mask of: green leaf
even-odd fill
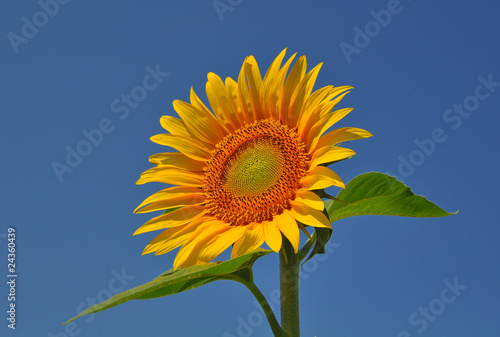
[[[313,248],[311,252],[307,258],[304,262],[305,263],[311,259],[314,255],[319,254],[324,254],[325,252],[325,247],[329,240],[330,240],[332,233],[332,229],[326,228],[321,228],[315,227],[316,240]]]
[[[231,260],[222,262],[213,262],[202,265],[189,267],[174,271],[170,270],[164,273],[150,282],[115,295],[107,300],[88,308],[63,324],[67,324],[80,317],[108,309],[128,301],[136,299],[148,299],[161,297],[170,295],[193,289],[218,280],[237,280],[242,279],[246,281],[253,281],[251,269],[255,261],[259,258],[271,252],[270,250],[258,249],[252,252]]]
[[[316,232],[313,232],[310,236],[309,238],[303,246],[304,247],[300,248],[297,254],[297,259],[300,261],[302,261],[306,256],[309,252],[313,246],[313,245],[316,241],[317,236]]]
[[[349,182],[343,190],[338,194],[337,198],[348,203],[329,201],[325,201],[325,206],[328,212],[331,223],[332,222],[348,217],[362,215],[385,215],[415,217],[438,217],[456,214],[447,212],[422,196],[415,195],[410,188],[389,175],[376,172],[372,172],[359,175]]]

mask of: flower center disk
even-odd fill
[[[295,130],[272,119],[264,119],[241,128],[226,137],[218,143],[205,167],[205,184],[204,189],[207,200],[206,204],[209,214],[233,225],[246,225],[253,222],[259,222],[272,220],[273,216],[280,214],[286,209],[290,209],[290,201],[295,199],[295,191],[300,188],[300,179],[306,175],[309,164],[309,158],[304,144],[297,135]]]
[[[262,137],[251,140],[239,147],[235,153],[228,160],[227,170],[224,175],[223,184],[224,189],[230,192],[234,197],[253,196],[257,196],[270,188],[279,180],[284,162],[283,156],[280,150],[273,144],[271,139]]]

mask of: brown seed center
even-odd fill
[[[274,215],[280,214],[286,209],[290,209],[290,201],[295,199],[295,191],[300,188],[300,179],[306,175],[309,164],[309,157],[306,150],[305,145],[297,135],[295,130],[272,119],[265,119],[246,126],[227,136],[217,144],[205,168],[205,183],[204,188],[209,214],[234,225],[246,225],[250,223],[271,220]]]

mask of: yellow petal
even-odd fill
[[[235,113],[236,109],[232,106],[231,101],[225,87],[223,82],[219,76],[213,73],[208,73],[207,77],[208,81],[206,84],[206,90],[210,105],[212,108],[219,121],[225,124],[227,128],[233,131],[239,128],[239,122]]]
[[[308,131],[313,124],[317,122],[317,118],[316,114],[319,114],[316,111],[326,95],[335,87],[332,86],[327,86],[317,90],[310,95],[304,103],[300,114],[298,123],[297,123],[299,134],[303,133]]]
[[[202,112],[204,111],[199,110],[190,104],[179,100],[174,100],[173,105],[175,110],[183,120],[192,135],[206,143],[214,145],[220,141],[225,135],[225,133],[213,115]]]
[[[320,117],[319,115],[320,118],[326,115],[331,113],[333,114],[337,111],[332,111],[337,104],[349,93],[350,93],[350,90],[344,92],[344,90],[348,88],[353,88],[348,86],[346,87],[335,87],[340,90],[338,91],[339,95],[330,101],[324,107],[321,112]],[[331,96],[336,96],[337,94],[336,92],[334,95],[330,94],[325,97],[329,99],[334,97]]]
[[[175,196],[189,194],[197,193],[201,193],[202,191],[200,188],[187,186],[174,186],[162,190],[157,192],[153,194],[147,198],[138,206],[134,212],[145,205]]]
[[[241,68],[238,78],[238,93],[242,115],[240,119],[245,123],[253,123],[253,109],[250,97],[246,80],[245,70],[246,66],[246,59],[245,59]]]
[[[253,56],[249,56],[246,60],[245,65],[245,70],[246,80],[248,84],[248,92],[250,96],[250,101],[252,105],[253,109],[253,119],[258,120],[269,117],[268,113],[265,116],[261,107],[260,98],[259,96],[262,80],[258,66],[256,61]]]
[[[279,115],[276,110],[277,95],[274,90],[273,85],[276,79],[283,59],[286,53],[286,47],[275,59],[270,66],[267,71],[265,75],[261,86],[260,95],[260,99],[262,110],[267,112],[269,116],[275,119],[279,119]]]
[[[191,105],[192,105],[197,109],[201,111],[206,115],[212,115],[212,113],[205,105],[197,95],[194,90],[195,89],[191,88],[190,99]],[[220,126],[224,131],[226,134],[231,131],[225,127],[224,123],[221,123],[221,121],[216,121],[220,123]]]
[[[155,202],[150,203],[149,205],[145,206],[140,209],[135,211],[134,213],[143,213],[172,208],[181,206],[194,205],[198,205],[204,203],[206,199],[204,195],[200,193],[194,194],[182,194],[163,199]]]
[[[209,262],[219,255],[230,246],[243,236],[246,230],[243,226],[230,226],[228,225],[225,231],[214,236],[204,246],[200,251],[198,259],[205,262]]]
[[[334,107],[347,93],[351,92],[349,91],[355,88],[351,86],[329,86],[328,85],[329,89],[324,97],[318,102],[323,103],[330,102],[334,103]],[[310,104],[308,101],[308,105]],[[329,112],[331,111],[327,111],[325,112]],[[312,101],[311,104],[313,103]]]
[[[160,122],[161,126],[171,134],[190,138],[191,136],[187,130],[186,126],[183,120],[180,119],[172,116],[163,116],[160,118]]]
[[[336,145],[342,142],[361,139],[366,138],[373,136],[370,132],[362,129],[351,127],[344,127],[332,131],[322,136],[315,147],[319,149],[329,145]]]
[[[155,255],[161,255],[167,253],[172,250],[178,247],[187,243],[193,232],[203,225],[203,223],[207,221],[207,218],[201,217],[183,226],[176,227],[168,229],[162,233],[159,237],[158,243],[154,243],[154,245],[160,244],[154,248],[156,248]],[[170,230],[171,235],[169,236],[162,234]]]
[[[325,207],[325,206],[321,198],[315,193],[305,189],[300,189],[296,194],[297,196],[295,200],[309,206],[309,207],[322,211]]]
[[[164,242],[165,241],[162,241],[167,239],[171,236],[175,234],[175,232],[178,232],[184,229],[185,226],[178,226],[180,227],[171,228],[164,231],[159,235],[154,238],[144,249],[142,253],[142,255],[144,255],[149,254],[156,251]]]
[[[180,226],[184,225],[193,220],[201,216],[205,213],[206,208],[204,206],[194,205],[190,205],[160,216],[153,218],[144,224],[135,231],[133,235],[135,235],[166,228]]]
[[[180,267],[187,267],[195,265],[199,262],[199,253],[206,243],[214,236],[227,230],[228,224],[222,221],[216,219],[212,219],[206,221],[195,230],[191,234],[187,244],[183,245],[177,254],[173,266],[174,270]]]
[[[326,114],[311,128],[307,143],[309,149],[316,148],[316,145],[321,135],[337,122],[344,117],[354,109],[351,108],[347,108],[343,109],[337,110],[331,113]]]
[[[263,227],[264,231],[264,237],[267,245],[274,251],[278,253],[280,251],[282,244],[282,235],[280,231],[276,225],[276,221],[270,221],[265,223]]]
[[[301,56],[294,65],[290,71],[290,73],[286,79],[286,81],[283,90],[280,94],[279,106],[280,108],[280,120],[284,123],[288,124],[289,116],[289,107],[293,92],[298,83],[301,81],[304,76],[306,71],[307,63],[305,56]],[[291,127],[295,127],[295,125],[289,124]]]
[[[149,138],[154,142],[163,145],[171,147],[181,152],[190,158],[194,160],[206,162],[210,158],[211,150],[201,143],[191,138],[169,134],[159,134]]]
[[[252,225],[246,226],[245,231],[242,237],[237,240],[232,248],[231,259],[244,255],[253,251],[262,245],[264,241],[264,237],[263,224],[259,223]]]
[[[310,170],[318,165],[331,162],[338,161],[352,157],[356,154],[353,150],[341,147],[337,147],[332,145],[333,146],[326,146],[317,150],[313,153],[312,160],[310,166]]]
[[[246,121],[244,113],[241,104],[239,94],[238,83],[233,80],[232,78],[228,77],[225,80],[225,86],[229,96],[228,97],[231,102],[231,105],[234,107],[235,111],[235,116],[238,121],[238,125],[245,125]]]
[[[176,185],[182,185],[200,187],[205,184],[203,176],[200,172],[194,172],[168,167],[161,166],[157,166],[149,169],[142,174],[140,179],[135,184],[143,184],[149,182],[158,182]]]
[[[290,57],[279,71],[276,77],[271,85],[271,90],[269,94],[269,100],[268,105],[271,112],[275,119],[280,120],[281,114],[280,98],[284,89],[285,84],[285,80],[287,76],[288,70],[291,64],[297,53],[295,53]]]
[[[292,125],[296,125],[298,120],[299,120],[303,105],[311,94],[313,87],[322,65],[322,63],[320,63],[309,72],[304,77],[299,83],[295,89],[291,98],[289,110],[289,123]]]
[[[341,179],[335,172],[328,168],[323,166],[317,166],[310,171],[301,181],[303,188],[310,190],[323,189],[329,187],[333,185],[338,187],[345,188],[345,186]]]
[[[163,153],[159,153],[151,156],[149,158],[150,163],[160,166],[164,166],[173,167],[190,171],[202,171],[205,166],[204,162],[197,161],[190,158],[181,153],[177,152],[167,152]]]
[[[311,227],[330,228],[331,230],[331,225],[329,219],[320,211],[300,202],[295,201],[291,201],[292,208],[290,212],[295,219],[300,222],[306,225],[313,226]]]
[[[300,234],[298,226],[295,219],[289,211],[285,210],[281,215],[274,216],[274,220],[278,228],[283,234],[290,242],[294,248],[294,252],[297,253],[299,248],[300,240]]]
[[[179,234],[186,230],[187,225],[186,225],[176,227],[167,229],[157,236],[147,245],[143,251],[142,255],[148,254],[157,251],[163,244],[167,242],[171,242],[175,241],[175,238],[179,236]],[[154,255],[159,255],[158,253]]]
[[[340,86],[338,87],[328,86],[318,90],[310,96],[308,100],[305,103],[298,126],[299,132],[303,140],[307,139],[305,135],[310,133],[312,128],[324,114],[330,112],[335,106],[349,91],[345,92],[345,91],[354,88],[349,86]],[[340,94],[342,94],[333,101],[330,100]]]

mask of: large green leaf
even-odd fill
[[[254,262],[259,258],[271,252],[270,250],[258,249],[253,252],[228,261],[220,262],[213,262],[198,266],[187,267],[176,271],[169,270],[150,282],[115,295],[107,300],[88,308],[63,324],[67,324],[76,319],[85,315],[105,310],[134,299],[148,299],[166,296],[182,292],[188,290],[219,280],[225,280],[241,278],[247,281],[251,281],[251,269]]]
[[[422,196],[415,195],[410,188],[389,175],[376,172],[372,172],[359,175],[349,182],[343,190],[338,194],[337,198],[346,202],[328,201],[325,204],[331,222],[335,221],[348,217],[362,215],[386,215],[412,217],[438,217],[456,214],[447,212]]]

